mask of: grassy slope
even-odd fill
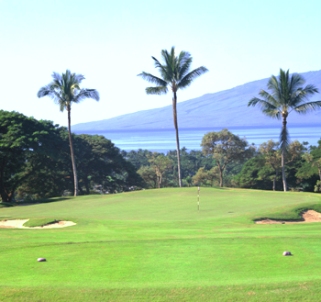
[[[321,287],[321,241],[320,224],[274,225],[255,225],[252,220],[259,217],[276,217],[295,218],[294,208],[321,205],[319,194],[271,192],[249,190],[201,188],[201,209],[197,211],[197,192],[195,188],[150,190],[107,196],[85,196],[46,204],[0,209],[0,219],[27,218],[38,220],[71,220],[77,222],[77,226],[61,229],[0,229],[0,301],[101,301],[279,301],[318,301]],[[283,250],[290,250],[294,257],[282,257]],[[44,263],[35,262],[38,257],[45,257],[48,261]]]

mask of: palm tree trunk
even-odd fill
[[[284,191],[287,191],[287,185],[285,171],[285,152],[286,151],[282,150],[281,159],[282,173],[282,177],[283,187]]]
[[[176,135],[176,140],[177,154],[178,172],[178,183],[179,187],[182,187],[181,176],[181,169],[180,152],[179,135],[178,130],[177,111],[177,96],[175,90],[173,93],[172,106],[173,104],[173,116],[174,124]]]
[[[77,196],[78,194],[78,184],[77,171],[75,161],[73,146],[71,132],[71,120],[70,113],[71,109],[69,105],[67,108],[68,114],[68,131],[70,150],[71,158],[73,174],[74,178],[74,196]]]
[[[283,120],[282,124],[281,141],[281,160],[282,174],[283,190],[286,191],[287,191],[287,184],[285,170],[285,156],[286,150],[288,143],[288,135],[286,126],[287,124],[287,116],[288,114],[286,112],[282,114]]]

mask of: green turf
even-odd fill
[[[76,226],[59,229],[0,229],[0,301],[261,301],[319,301],[321,292],[321,223],[297,224],[256,225],[253,220],[264,217],[277,218],[292,220],[300,218],[299,213],[305,209],[321,209],[320,195],[309,193],[255,191],[255,190],[201,188],[200,199],[200,210],[197,209],[197,188],[173,189],[149,190],[112,195],[100,195],[61,199],[51,203],[5,208],[0,208],[0,219],[30,219],[29,225],[33,226],[56,220],[70,220],[76,222]],[[281,256],[286,249],[294,254],[290,257]],[[45,257],[47,262],[37,263],[38,257]]]

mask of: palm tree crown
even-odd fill
[[[318,92],[318,89],[312,85],[303,86],[305,82],[304,78],[300,75],[296,73],[292,75],[289,74],[289,70],[285,71],[280,69],[279,77],[271,76],[268,82],[267,87],[270,92],[262,90],[259,93],[262,99],[255,97],[248,102],[248,106],[254,106],[259,105],[263,113],[270,117],[280,119],[282,116],[282,128],[280,136],[280,148],[282,152],[282,173],[284,190],[286,190],[286,184],[284,168],[284,156],[289,144],[289,136],[287,128],[287,118],[290,113],[294,111],[300,114],[303,114],[321,107],[321,101],[314,101],[310,102],[308,101],[309,97]]]
[[[178,161],[178,182],[180,187],[182,186],[181,182],[180,159],[180,152],[177,117],[177,93],[178,89],[182,89],[188,87],[193,81],[193,80],[209,70],[202,66],[191,71],[190,70],[192,59],[191,55],[187,52],[181,51],[177,57],[175,54],[175,49],[173,46],[170,51],[162,50],[161,53],[163,63],[159,62],[154,56],[153,58],[155,67],[160,71],[160,78],[149,73],[143,72],[138,75],[149,82],[156,85],[156,86],[146,88],[146,93],[159,95],[168,93],[168,86],[169,86],[173,94],[172,100],[174,125],[176,133],[177,163]]]
[[[40,99],[40,97],[49,96],[60,106],[60,110],[63,111],[65,109],[69,110],[72,103],[78,103],[86,98],[91,98],[97,101],[99,100],[99,93],[94,89],[81,89],[79,85],[85,79],[84,75],[72,73],[68,70],[66,70],[66,73],[61,74],[61,75],[55,72],[52,74],[53,80],[51,83],[43,87],[38,91],[37,95]]]
[[[191,64],[193,59],[189,53],[185,51],[181,51],[177,57],[175,54],[175,49],[176,48],[172,47],[170,53],[166,50],[161,50],[161,55],[163,60],[163,64],[158,61],[155,57],[151,57],[154,61],[155,68],[159,70],[161,78],[153,75],[149,73],[143,72],[139,74],[144,80],[157,85],[154,87],[146,87],[146,94],[158,94],[156,95],[166,94],[170,85],[172,92],[177,92],[178,89],[182,89],[187,87],[191,84],[194,79],[208,71],[205,67],[202,66],[191,71],[190,70]]]

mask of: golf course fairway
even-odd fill
[[[280,192],[234,189],[200,188],[199,205],[196,187],[146,190],[110,195],[95,195],[66,198],[54,198],[48,203],[0,208],[0,221],[25,220],[24,227],[0,227],[0,301],[248,301],[321,301],[321,222],[303,222],[301,214],[307,210],[321,211],[321,194],[297,192]],[[73,222],[71,226],[34,228],[45,224],[61,221]],[[267,218],[284,221],[276,224],[256,224],[258,220]],[[292,256],[283,256],[283,251],[290,251]],[[45,262],[38,262],[37,258],[46,258]]]

